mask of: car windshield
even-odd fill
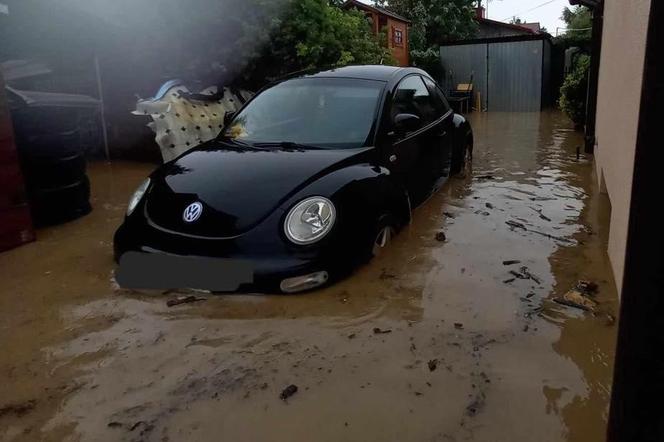
[[[231,122],[224,135],[235,140],[252,144],[265,143],[290,144],[333,149],[362,147],[370,134],[378,101],[384,83],[379,81],[342,78],[301,78],[283,82],[262,92],[249,103]]]

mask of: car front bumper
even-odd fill
[[[120,265],[116,273],[119,285],[128,288],[144,288],[167,289],[190,288],[210,290],[217,292],[252,293],[289,293],[309,290],[323,286],[348,274],[353,268],[347,264],[350,260],[341,258],[335,251],[328,248],[310,249],[305,252],[289,253],[287,248],[270,252],[255,253],[261,248],[235,240],[224,241],[188,238],[160,231],[144,224],[130,226],[126,221],[116,232],[114,238],[114,256]],[[245,266],[238,276],[238,267],[240,263]],[[245,271],[251,273],[247,279]]]

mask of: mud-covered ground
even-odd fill
[[[111,239],[124,214],[127,198],[152,166],[128,163],[91,164],[94,211],[83,219],[37,232],[39,241],[0,255],[0,440],[57,440],[114,441],[118,440],[339,441],[603,441],[608,406],[616,330],[612,318],[618,305],[605,250],[608,208],[595,183],[591,159],[575,155],[582,138],[559,113],[504,114],[472,114],[476,142],[474,162],[463,178],[454,178],[414,214],[414,220],[385,253],[345,281],[324,290],[297,296],[209,296],[203,301],[168,308],[165,302],[178,294],[133,293],[114,289]],[[552,302],[580,279],[598,282],[599,312],[592,314]],[[291,383],[299,390],[284,402],[279,395]],[[523,276],[522,265],[534,278],[518,279],[510,270]],[[448,239],[440,243],[435,234],[442,230]]]

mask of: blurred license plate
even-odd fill
[[[237,289],[242,283],[253,283],[253,268],[249,261],[218,258],[180,256],[158,253],[126,252],[120,259],[120,264],[116,274],[116,280],[121,287],[135,289],[160,289],[158,290],[188,288],[215,291],[232,291]]]

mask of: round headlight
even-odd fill
[[[150,183],[150,179],[148,178],[138,187],[130,199],[128,204],[127,211],[127,216],[131,215],[145,193]]]
[[[285,233],[289,240],[297,244],[309,244],[317,241],[324,237],[331,229],[334,224],[336,216],[335,208],[333,204],[329,199],[317,196],[308,198],[295,205],[289,212],[286,218],[284,227]]]

